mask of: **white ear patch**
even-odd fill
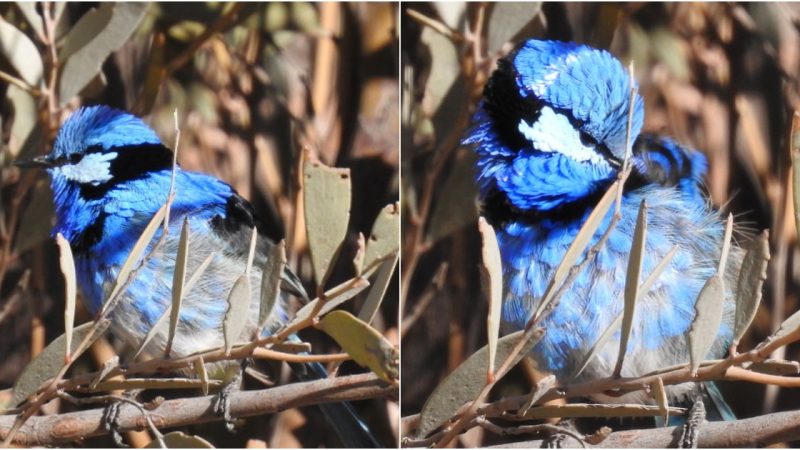
[[[536,149],[543,152],[555,152],[560,153],[576,161],[581,162],[589,161],[598,165],[608,166],[608,162],[597,152],[593,146],[586,146],[581,142],[580,133],[570,122],[566,116],[557,113],[548,106],[544,106],[541,110],[539,117],[533,124],[528,124],[523,118],[518,125],[519,131],[532,145]]]
[[[77,164],[67,164],[53,169],[60,172],[67,179],[83,184],[91,184],[96,186],[109,181],[112,177],[110,170],[111,161],[115,159],[118,155],[115,151],[108,153],[87,153]]]

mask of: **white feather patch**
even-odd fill
[[[546,106],[541,109],[539,117],[533,124],[528,124],[524,119],[520,120],[518,127],[519,132],[539,151],[560,153],[576,161],[581,162],[589,161],[595,164],[607,166],[607,161],[597,152],[593,146],[586,146],[581,142],[579,130],[575,129],[567,117],[554,111],[551,107]]]
[[[90,153],[85,155],[78,163],[64,165],[55,169],[68,179],[83,184],[99,185],[108,181],[113,177],[110,171],[110,162],[119,155],[115,152],[108,153]]]

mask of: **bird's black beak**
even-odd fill
[[[24,168],[49,168],[54,166],[53,161],[46,156],[39,156],[32,159],[15,161],[14,165]]]

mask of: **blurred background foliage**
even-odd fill
[[[486,342],[487,304],[481,293],[478,271],[480,243],[477,227],[478,208],[473,178],[474,157],[471,149],[459,146],[495,61],[520,41],[532,37],[580,42],[608,50],[624,62],[634,61],[635,76],[646,105],[644,130],[670,136],[707,154],[711,170],[707,182],[713,205],[734,213],[740,232],[750,233],[769,228],[772,258],[761,307],[740,348],[747,349],[773,332],[781,321],[800,308],[800,253],[790,186],[790,126],[793,111],[800,110],[800,4],[761,3],[493,3],[403,3],[401,19],[402,108],[403,236],[401,304],[402,326],[402,407],[404,417],[417,413],[440,380]],[[723,392],[739,418],[780,410],[795,409],[800,403],[800,391],[745,383],[721,383]],[[494,390],[494,398],[528,392],[536,375],[523,363]],[[500,439],[477,427],[460,437],[460,445],[469,447],[495,444]],[[797,345],[775,358],[800,359]]]
[[[368,233],[380,209],[399,198],[397,3],[77,3],[0,3],[0,112],[2,184],[0,232],[0,389],[10,387],[28,361],[48,342],[63,332],[63,289],[54,246],[49,236],[53,217],[48,178],[42,173],[24,172],[11,165],[14,160],[48,152],[60,123],[79,106],[100,103],[131,111],[149,122],[169,148],[175,140],[174,110],[178,112],[181,135],[178,163],[185,169],[210,173],[222,178],[253,203],[257,211],[274,228],[261,231],[275,238],[287,237],[290,264],[306,283],[312,276],[297,192],[299,152],[302,148],[327,165],[352,169],[353,197],[348,243],[340,261],[351,261],[358,232]],[[219,446],[336,446],[340,443],[314,407],[251,419],[238,434],[228,434],[220,423],[192,430]],[[396,442],[398,409],[394,399],[378,399],[355,404],[382,442]],[[397,340],[397,272],[374,325],[396,344]],[[74,370],[93,370],[109,357],[108,344],[99,343]],[[31,280],[23,296],[9,296],[27,268],[31,270]],[[333,283],[353,276],[353,269],[346,262],[333,276]],[[114,445],[107,437],[83,441],[83,446]],[[332,350],[332,340],[319,337],[315,351]],[[69,404],[47,404],[45,413],[70,410]],[[130,435],[129,444],[146,443],[150,438]],[[358,368],[348,362],[340,370],[345,374]],[[90,319],[84,310],[79,321]]]

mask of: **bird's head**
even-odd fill
[[[54,190],[76,187],[80,188],[85,197],[98,197],[118,183],[140,177],[153,170],[159,170],[171,167],[173,154],[164,145],[152,129],[139,118],[128,113],[106,106],[92,106],[79,109],[68,118],[57,134],[52,151],[46,155],[16,164],[25,167],[45,167],[52,177]]]
[[[499,62],[484,91],[484,99],[474,119],[474,128],[464,142],[474,144],[479,157],[478,178],[482,195],[486,201],[501,202],[514,211],[525,213],[551,211],[591,197],[604,190],[616,175],[622,164],[626,151],[626,133],[630,104],[630,79],[627,70],[608,52],[577,44],[553,41],[529,40],[519,46]],[[639,134],[643,120],[643,101],[637,93],[634,100],[630,142]]]

